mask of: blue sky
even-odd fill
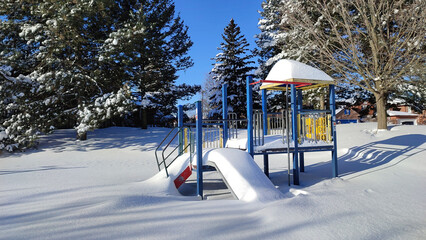
[[[212,68],[213,60],[211,60],[218,52],[217,48],[223,40],[221,36],[232,17],[240,27],[242,32],[250,44],[250,50],[255,47],[255,40],[254,35],[259,33],[257,25],[260,15],[258,12],[261,8],[262,0],[175,0],[176,10],[189,28],[189,34],[194,44],[189,53],[194,62],[194,66],[179,74],[179,78],[176,83],[200,84],[201,85]],[[200,100],[198,95],[191,100],[193,101]]]

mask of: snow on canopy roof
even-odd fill
[[[267,81],[262,83],[262,88],[266,88],[270,86],[267,85],[272,85],[276,86],[277,83],[266,82],[268,81],[291,82],[307,83],[316,84],[334,84],[333,79],[329,75],[322,71],[318,69],[297,61],[288,59],[282,59],[275,63],[265,80]]]

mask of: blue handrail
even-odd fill
[[[167,169],[178,157],[182,155],[182,154],[187,148],[191,146],[191,138],[192,134],[191,133],[191,129],[187,127],[183,127],[181,128],[176,127],[172,129],[171,130],[161,142],[158,146],[155,151],[155,155],[159,171],[161,171],[161,165],[164,165],[165,173],[166,171],[166,176],[169,177],[169,174]],[[170,153],[166,156],[165,157],[165,152],[170,146],[170,145],[175,139],[178,136],[179,132],[183,132],[183,128],[187,128],[189,130],[189,134],[190,140],[186,146],[184,146],[184,141],[178,143],[178,145],[172,149]],[[176,132],[173,136],[167,143],[163,148],[161,152],[161,156],[162,160],[160,162],[158,155],[159,149],[163,146],[165,142],[169,137],[177,128]],[[167,162],[166,162],[169,158],[181,145],[182,147],[182,151],[167,164]],[[193,151],[191,147],[190,149],[190,153],[192,156]]]

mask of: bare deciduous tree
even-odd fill
[[[284,31],[290,34],[295,31],[304,31],[304,39],[292,39],[299,42],[301,48],[308,49],[314,64],[318,64],[323,67],[337,79],[344,83],[349,83],[360,87],[374,94],[376,101],[378,125],[378,129],[387,129],[386,106],[388,95],[396,90],[401,84],[410,84],[410,76],[416,66],[425,66],[425,56],[426,18],[425,13],[426,5],[424,0],[355,0],[351,1],[343,0],[311,0],[301,1],[289,0],[282,8],[283,23],[282,27]]]

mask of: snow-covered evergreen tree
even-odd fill
[[[258,57],[259,66],[255,72],[258,77],[262,79],[265,79],[272,66],[274,62],[282,58],[279,54],[280,50],[285,46],[285,42],[283,38],[284,33],[280,28],[281,17],[280,8],[282,0],[267,0],[262,3],[262,7],[263,11],[260,11],[261,19],[259,19],[258,26],[261,32],[255,36],[257,38],[256,43],[258,48],[254,51]]]
[[[176,109],[177,100],[192,97],[201,87],[186,85],[176,86],[177,72],[191,67],[193,63],[187,52],[193,44],[188,35],[188,29],[180,17],[176,16],[174,3],[170,0],[151,0],[149,1],[140,1],[141,5],[132,10],[131,21],[126,22],[124,26],[110,33],[102,48],[102,52],[99,59],[108,66],[104,72],[106,76],[119,72],[119,77],[123,79],[129,79],[132,87],[140,98],[152,104],[142,106],[151,113],[155,108],[155,119],[159,125],[167,120]]]
[[[105,36],[108,30],[102,28],[101,22],[106,25],[114,22],[110,15],[103,17],[102,12],[105,4],[85,1],[43,1],[36,3],[25,1],[17,14],[6,11],[7,21],[1,22],[6,29],[2,33],[2,43],[6,50],[1,52],[1,64],[12,67],[12,77],[18,75],[24,75],[38,87],[35,91],[35,99],[27,95],[25,100],[31,103],[42,102],[37,109],[37,115],[44,122],[49,122],[53,125],[59,125],[58,120],[64,115],[76,118],[79,107],[94,104],[95,99],[107,93],[111,94],[120,90],[125,85],[125,80],[112,78],[104,78],[100,73],[103,66],[94,57],[99,54],[101,38]],[[21,105],[22,112],[28,112],[29,105]],[[10,3],[11,10],[21,3]],[[83,136],[80,128],[78,136]],[[39,125],[38,129],[44,127]]]
[[[187,100],[201,90],[199,86],[192,86],[185,84],[176,86],[172,85],[168,88],[159,89],[159,91],[151,92],[146,92],[142,101],[142,107],[149,111],[154,113],[153,119],[156,124],[164,124],[169,122],[175,118],[177,110],[176,103],[177,105],[177,99]],[[190,104],[186,104],[188,105],[184,105],[184,110],[190,110]]]
[[[201,97],[203,112],[203,116],[204,118],[208,118],[210,113],[212,109],[210,105],[210,101],[209,99],[211,95],[212,91],[212,89],[218,89],[222,87],[218,85],[221,85],[215,81],[214,80],[211,72],[209,72],[204,80],[203,85],[201,89]]]
[[[85,138],[85,130],[99,126],[104,120],[124,113],[134,108],[134,102],[130,91],[137,90],[142,97],[147,92],[159,92],[166,93],[173,92],[174,88],[186,88],[191,86],[175,87],[176,72],[192,65],[191,59],[187,56],[187,52],[192,43],[187,34],[187,29],[180,17],[175,15],[174,6],[172,0],[92,1],[79,0],[73,1],[8,1],[0,6],[0,14],[6,18],[0,22],[0,66],[4,66],[0,81],[12,83],[8,91],[3,84],[2,99],[11,105],[1,117],[0,127],[7,133],[12,126],[9,122],[13,122],[17,129],[24,129],[28,126],[33,126],[32,131],[46,133],[50,126],[60,126],[64,119],[71,118],[77,123],[78,137]],[[174,105],[179,97],[191,95],[196,89],[179,95],[169,95],[166,101],[159,102],[168,110],[170,103]],[[27,136],[17,132],[13,135]],[[20,140],[22,146],[29,145]],[[26,142],[33,142],[29,136]],[[35,121],[32,125],[23,125]]]
[[[300,7],[309,5],[306,1],[284,0],[267,0],[262,3],[263,11],[259,12],[262,18],[258,22],[260,33],[256,35],[256,39],[257,48],[255,51],[258,57],[259,66],[256,71],[256,75],[261,79],[265,78],[275,62],[281,59],[292,59],[306,63],[321,68],[320,64],[316,59],[320,56],[307,54],[316,46],[307,44],[300,44],[308,37],[303,28],[299,26],[290,26],[287,15],[297,11]],[[304,93],[305,100],[307,105],[312,106],[319,107],[321,100],[326,98],[326,91],[323,89],[317,89],[315,90],[310,90]],[[272,111],[278,111],[284,108],[285,93],[280,91],[269,92],[269,106]],[[319,15],[318,10],[311,12],[311,17],[316,19]]]
[[[228,84],[228,111],[237,113],[238,117],[246,116],[246,88],[245,83],[247,74],[255,68],[251,66],[254,62],[250,60],[253,56],[249,53],[249,45],[245,37],[241,32],[240,28],[232,18],[229,23],[225,28],[222,37],[223,41],[218,49],[220,51],[213,59],[215,62],[214,67],[211,71],[212,80],[216,83],[209,86],[213,87],[208,91],[210,94],[209,98],[211,107],[212,109],[209,115],[216,118],[221,116],[222,106],[222,95],[221,90],[223,82]]]
[[[39,95],[38,90],[40,86],[28,77],[21,75],[15,78],[10,76],[11,67],[0,67],[0,150],[5,149],[8,151],[12,151],[16,149],[34,146],[38,135],[42,132],[50,132],[49,125],[52,126],[52,121],[47,120],[48,116],[52,112],[44,111],[45,99]]]
[[[256,37],[256,43],[258,47],[255,51],[259,57],[260,67],[256,70],[256,74],[261,78],[265,78],[274,63],[281,59],[292,59],[313,65],[318,67],[319,61],[316,60],[321,56],[314,52],[317,45],[307,44],[309,36],[302,26],[294,25],[288,17],[301,9],[306,8],[312,10],[307,17],[314,20],[320,17],[320,9],[313,9],[308,1],[292,0],[267,0],[262,3],[262,11],[260,12],[261,18],[258,23],[260,32]],[[317,28],[321,27],[321,23],[314,26]]]

